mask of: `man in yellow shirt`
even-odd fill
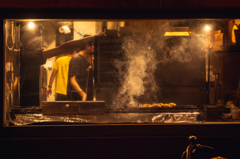
[[[68,77],[69,63],[73,55],[74,55],[79,51],[77,50],[78,51],[73,51],[73,53],[65,56],[59,57],[56,61],[53,67],[53,69],[49,82],[48,89],[46,93],[47,97],[52,94],[52,84],[54,80],[55,76],[56,78],[55,92],[56,94],[56,101],[63,101],[70,100],[67,95],[67,91]]]

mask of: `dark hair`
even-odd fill
[[[88,42],[90,43],[86,43],[90,46],[94,45],[94,42],[92,41]],[[90,36],[91,35],[85,34],[83,37],[85,38]]]
[[[78,52],[82,50],[85,50],[88,44],[90,46],[94,45],[94,41],[91,41],[89,42],[85,45],[81,47],[79,47],[76,51]],[[90,36],[91,35],[86,34],[82,37],[86,38]]]
[[[94,45],[94,42],[92,41],[88,42],[90,43],[86,43],[90,46]],[[83,37],[85,38],[91,36],[89,34],[85,34]]]

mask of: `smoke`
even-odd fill
[[[156,68],[157,63],[156,58],[156,52],[150,49],[147,41],[144,42],[141,36],[136,36],[132,38],[125,38],[125,41],[123,45],[123,50],[125,51],[126,61],[115,61],[115,65],[119,70],[119,77],[121,84],[118,94],[113,104],[118,107],[127,106],[133,107],[139,105],[140,98],[146,94],[156,94],[156,83],[154,79],[154,72]],[[157,97],[152,97],[155,98]]]
[[[163,63],[163,64],[175,61],[183,62],[190,62],[194,60],[195,59],[204,58],[205,56],[205,52],[206,46],[204,38],[200,37],[196,37],[189,39],[189,37],[166,37],[164,44],[162,48],[160,48],[159,46],[157,55],[158,61],[158,63]]]
[[[155,78],[155,72],[157,67],[159,67],[159,64],[167,64],[174,61],[183,62],[192,62],[201,58],[205,58],[205,50],[206,46],[204,38],[195,36],[190,38],[188,37],[163,37],[164,29],[159,29],[156,33],[152,34],[150,38],[146,38],[148,37],[147,33],[143,34],[136,33],[131,36],[125,37],[123,47],[124,52],[125,60],[115,60],[115,66],[119,71],[119,79],[121,86],[118,91],[118,93],[113,101],[113,105],[117,107],[121,107],[125,106],[132,107],[141,107],[143,103],[156,103],[157,99],[157,92],[159,88],[156,83]]]

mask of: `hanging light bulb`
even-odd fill
[[[206,25],[205,27],[205,31],[209,31],[211,29],[210,26]]]
[[[35,25],[34,24],[34,23],[30,22],[28,25],[28,27],[32,29],[32,27],[33,29]]]

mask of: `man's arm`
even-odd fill
[[[58,70],[54,69],[53,69],[49,82],[48,89],[46,93],[46,94],[48,98],[50,94],[51,96],[52,90],[52,84],[54,80],[55,76],[56,77]]]
[[[72,76],[70,79],[70,83],[74,90],[78,92],[81,97],[82,95],[82,101],[86,101],[86,97],[87,97],[86,93],[83,91],[82,90],[78,84],[75,77],[76,76]]]

